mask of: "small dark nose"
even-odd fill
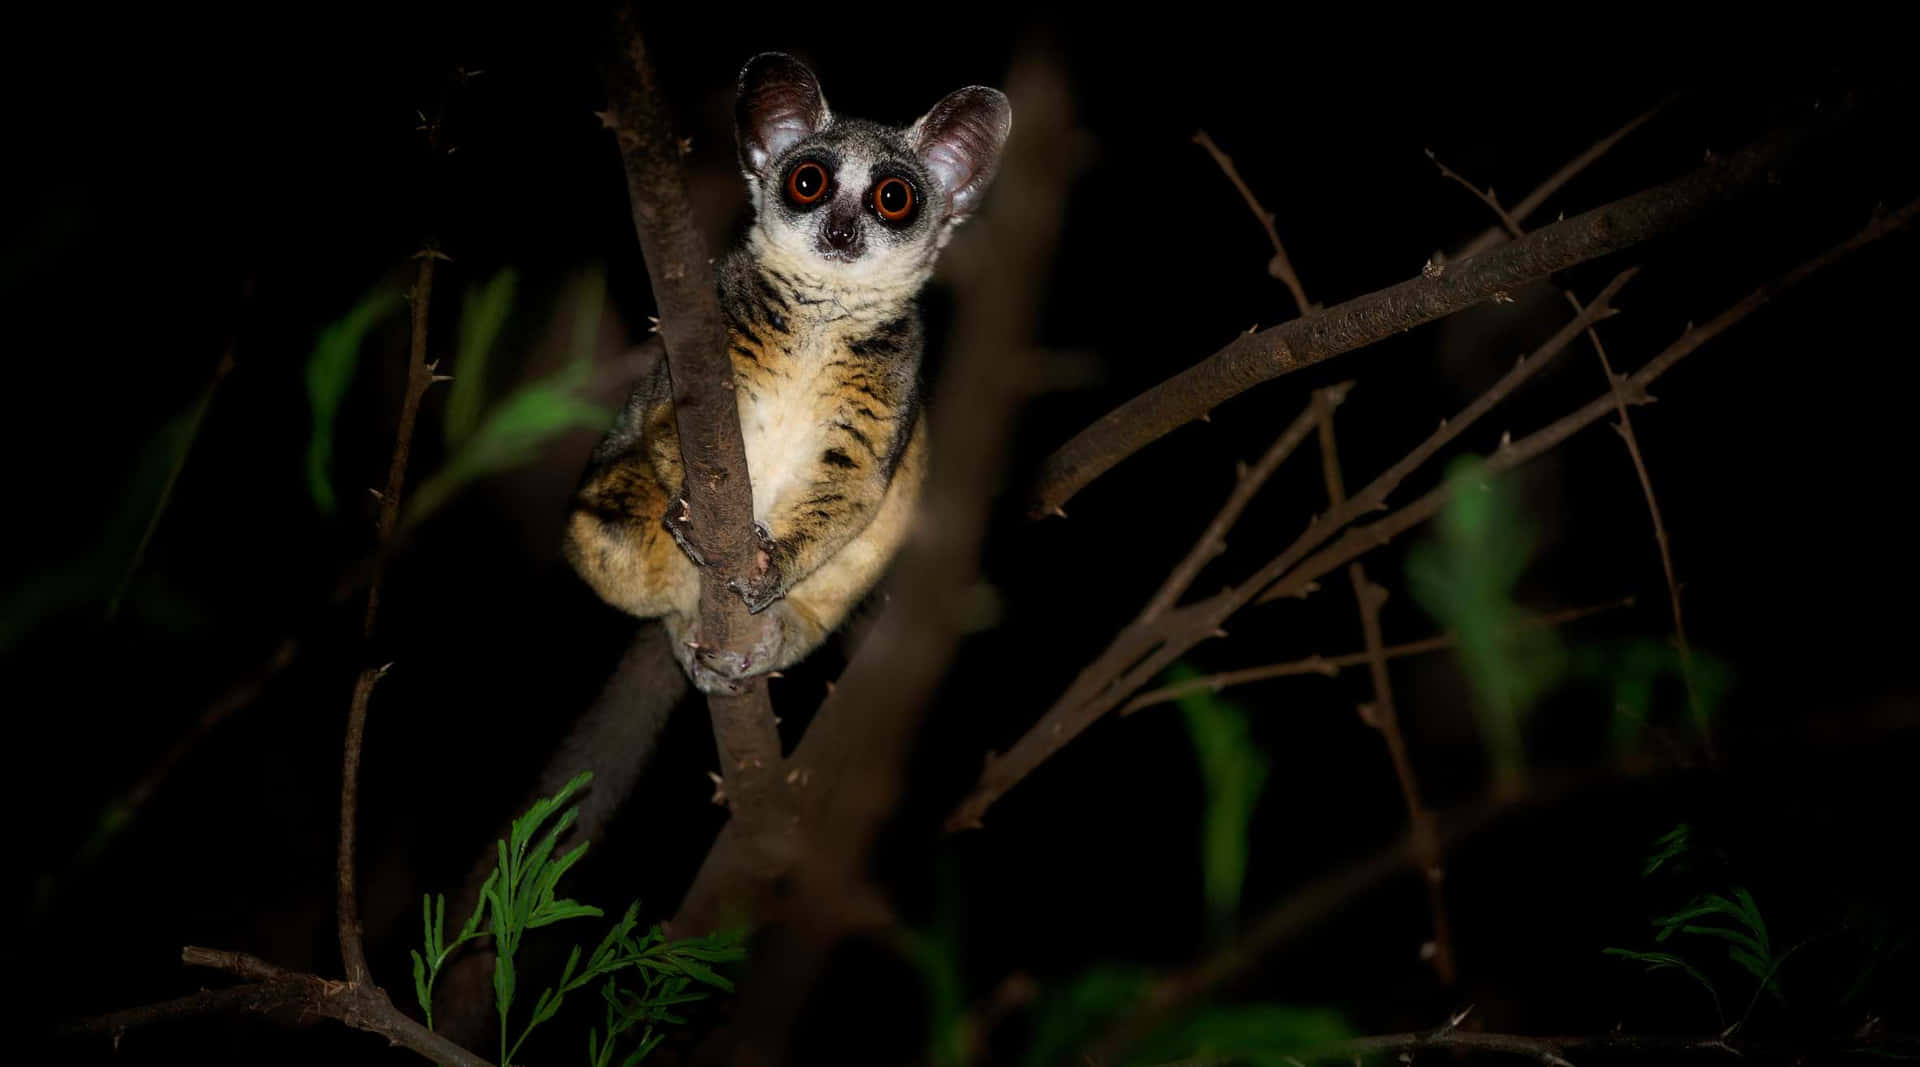
[[[828,244],[837,250],[845,251],[853,247],[857,233],[857,217],[850,215],[844,217],[830,216],[826,223],[825,236]]]

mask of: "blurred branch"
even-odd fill
[[[750,632],[746,603],[726,587],[729,578],[747,575],[758,544],[753,532],[752,495],[720,308],[710,258],[689,204],[680,146],[633,12],[623,4],[616,17],[621,54],[608,68],[610,104],[602,117],[615,134],[626,173],[634,223],[656,303],[673,389],[673,406],[685,470],[694,534],[709,564],[701,569],[699,642],[730,650]],[[757,677],[735,693],[713,693],[708,699],[729,809],[748,827],[754,852],[777,849],[787,821],[778,817],[783,755],[765,680]]]
[[[1108,413],[1056,450],[1042,466],[1029,511],[1035,516],[1052,514],[1088,483],[1151,442],[1251,387],[1506,294],[1555,272],[1643,242],[1677,228],[1739,192],[1762,185],[1805,138],[1807,130],[1796,128],[1770,137],[1681,178],[1540,229],[1526,238],[1463,260],[1430,266],[1418,277],[1277,326],[1241,336],[1217,352]]]
[[[1589,330],[1588,334],[1613,395],[1618,421],[1615,426],[1625,445],[1645,498],[1669,596],[1683,681],[1692,715],[1711,759],[1713,751],[1710,726],[1698,694],[1694,673],[1691,646],[1687,636],[1681,604],[1680,585],[1673,561],[1669,537],[1647,465],[1629,414],[1629,406],[1622,389],[1622,379],[1615,373],[1605,348],[1596,332]],[[1524,238],[1525,232],[1516,216],[1505,211],[1491,187],[1483,192],[1444,164],[1429,150],[1428,155],[1443,175],[1455,181],[1483,202],[1516,240]],[[1571,291],[1563,291],[1563,296],[1577,316],[1583,309],[1582,301]]]
[[[1196,677],[1144,692],[1131,699],[1118,710],[1123,717],[1149,707],[1171,702],[1190,693],[1205,691],[1217,692],[1230,687],[1278,678],[1314,674],[1331,677],[1348,668],[1369,665],[1372,657],[1368,650],[1330,657],[1315,655],[1290,661]],[[1563,625],[1604,611],[1632,605],[1636,599],[1631,596],[1617,600],[1558,611],[1527,620],[1522,628]],[[1416,641],[1383,647],[1380,653],[1389,660],[1445,650],[1454,646],[1456,639],[1449,633]]]
[[[1374,700],[1361,708],[1361,718],[1384,738],[1407,811],[1414,862],[1427,886],[1433,933],[1433,965],[1443,987],[1452,987],[1456,978],[1443,885],[1443,867],[1434,828],[1435,815],[1423,802],[1397,716],[1384,649],[1380,611],[1388,597],[1387,589],[1371,581],[1358,560],[1347,568],[1360,613]],[[1316,390],[1313,406],[1320,411],[1319,437],[1324,479],[1331,509],[1337,509],[1347,502],[1333,426],[1333,409],[1344,396],[1345,388]]]
[[[975,827],[987,808],[1018,781],[1201,640],[1221,634],[1226,619],[1298,565],[1308,552],[1367,512],[1384,508],[1386,498],[1404,479],[1488,411],[1576,338],[1587,324],[1612,315],[1611,298],[1635,273],[1631,269],[1616,276],[1584,316],[1563,327],[1532,355],[1526,357],[1451,421],[1443,421],[1435,432],[1345,504],[1314,520],[1295,543],[1246,581],[1148,622],[1128,625],[1024,736],[1002,756],[990,756],[975,788],[948,818],[949,831]]]
[[[1275,251],[1268,265],[1268,273],[1287,286],[1294,300],[1298,313],[1304,315],[1318,308],[1308,300],[1301,282],[1281,241],[1276,226],[1276,215],[1262,205],[1239,173],[1230,156],[1217,146],[1204,129],[1195,133],[1192,140],[1206,150],[1240,193],[1249,208],[1265,230]]]

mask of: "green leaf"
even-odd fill
[[[1690,978],[1708,993],[1713,1002],[1717,1018],[1724,1022],[1717,989],[1707,977],[1686,960],[1673,954],[1653,952],[1644,952],[1612,947],[1604,949],[1602,954],[1645,963],[1649,973],[1661,970],[1677,970]]]
[[[1143,998],[1150,984],[1150,974],[1141,968],[1111,967],[1087,971],[1061,988],[1046,992],[1037,1003],[1025,1067],[1056,1067],[1089,1039],[1102,1033]]]
[[[701,963],[690,959],[676,959],[675,962],[683,973],[693,979],[726,992],[734,992],[733,983]]]
[[[1202,836],[1202,862],[1207,910],[1216,933],[1224,934],[1231,929],[1237,915],[1249,854],[1250,826],[1270,764],[1254,742],[1244,711],[1203,689],[1178,698],[1193,743],[1207,793]],[[1199,676],[1198,672],[1182,662],[1167,673],[1170,684]]]
[[[511,309],[517,277],[512,269],[503,269],[476,291],[469,290],[463,302],[456,362],[453,368],[453,380],[447,403],[444,427],[448,451],[454,450],[474,431],[484,403],[489,356]]]
[[[1447,468],[1447,503],[1437,523],[1439,540],[1420,544],[1408,553],[1407,576],[1415,600],[1455,638],[1455,653],[1475,693],[1475,711],[1497,773],[1508,782],[1518,777],[1523,763],[1522,726],[1525,713],[1565,673],[1567,657],[1553,628],[1524,626],[1527,615],[1512,593],[1533,553],[1537,537],[1523,517],[1506,481],[1488,477],[1479,459],[1465,456]]]
[[[504,1023],[515,995],[516,978],[514,965],[511,956],[497,953],[493,975],[497,1010]]]
[[[1764,958],[1767,954],[1764,946],[1750,935],[1742,931],[1726,928],[1693,924],[1689,924],[1680,928],[1684,933],[1720,938],[1733,944],[1737,950],[1743,950],[1757,958]],[[1765,969],[1763,965],[1755,971],[1756,975]]]
[[[410,525],[426,520],[474,480],[531,463],[550,440],[571,429],[589,429],[602,432],[612,425],[614,413],[579,396],[590,375],[590,363],[578,361],[555,375],[520,387],[491,409],[448,461],[409,498],[405,522]]]
[[[488,911],[490,895],[499,877],[499,869],[495,868],[483,883],[474,910],[462,928],[458,941],[464,941],[476,935]]]
[[[307,361],[306,384],[313,425],[307,452],[307,472],[310,492],[318,510],[330,514],[337,507],[331,476],[336,417],[357,368],[361,347],[367,335],[400,305],[397,293],[378,289],[361,300],[353,309],[321,332]]]
[[[1671,862],[1687,854],[1690,848],[1691,827],[1686,823],[1679,823],[1675,828],[1655,841],[1656,851],[1650,855],[1643,869],[1643,877],[1650,877]]]
[[[582,905],[570,900],[553,901],[536,910],[527,923],[527,929],[539,928],[569,919],[585,917],[590,918],[598,918],[603,916],[603,911],[597,907]]]
[[[427,973],[427,963],[418,950],[409,950],[413,962],[412,973],[417,999],[431,1026],[431,1001]]]

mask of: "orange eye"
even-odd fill
[[[912,186],[906,180],[896,177],[882,179],[874,188],[872,198],[875,211],[884,220],[895,223],[904,222],[911,216],[916,205],[916,200]]]
[[[810,161],[802,161],[789,172],[785,186],[786,194],[789,200],[797,205],[804,206],[816,203],[824,196],[828,186],[828,175],[820,164]]]

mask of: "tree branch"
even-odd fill
[[[1084,486],[1144,446],[1251,387],[1505,294],[1562,269],[1636,245],[1686,224],[1711,207],[1761,183],[1806,138],[1804,128],[1776,134],[1679,179],[1543,228],[1523,239],[1444,266],[1432,266],[1416,278],[1272,328],[1240,336],[1224,348],[1110,412],[1055,451],[1042,466],[1029,511],[1036,516],[1053,513]]]
[[[685,469],[693,532],[709,565],[702,568],[698,641],[714,648],[733,649],[747,636],[750,617],[743,600],[727,588],[727,579],[747,575],[757,548],[751,490],[721,312],[707,247],[693,221],[678,142],[634,15],[623,4],[616,19],[622,55],[609,68],[610,105],[602,118],[616,135],[626,173],[635,228],[647,266],[674,391],[673,404]],[[781,746],[764,679],[753,679],[734,694],[711,693],[708,701],[730,809],[754,829],[753,841],[759,848],[779,848],[776,812],[781,785]]]
[[[1219,635],[1226,619],[1299,563],[1310,551],[1363,514],[1383,507],[1386,498],[1404,479],[1488,411],[1576,338],[1587,324],[1612,315],[1610,299],[1635,273],[1630,269],[1615,277],[1584,316],[1565,326],[1532,355],[1526,357],[1451,421],[1444,421],[1436,431],[1344,505],[1318,517],[1292,545],[1245,582],[1141,626],[1128,626],[1005,756],[990,757],[974,789],[947,819],[948,831],[973,827],[995,799],[1202,639]]]
[[[117,1047],[122,1034],[132,1027],[232,1011],[271,1016],[291,1012],[303,1019],[328,1018],[366,1032],[377,1034],[446,1067],[494,1067],[488,1061],[443,1038],[399,1011],[379,987],[370,983],[339,982],[285,970],[249,954],[188,946],[181,952],[184,963],[224,971],[250,980],[246,985],[197,993],[186,997],[73,1022],[61,1027],[62,1035],[109,1034]]]

